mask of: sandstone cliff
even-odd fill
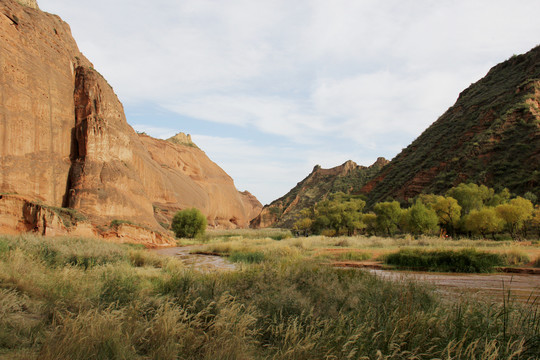
[[[122,105],[111,87],[79,50],[71,35],[69,26],[57,16],[42,12],[30,2],[25,7],[20,1],[0,0],[0,193],[22,195],[27,203],[45,204],[50,207],[75,209],[85,216],[90,223],[103,227],[115,219],[126,220],[157,231],[164,231],[160,223],[166,226],[174,211],[188,207],[197,207],[205,213],[211,226],[224,227],[245,227],[262,206],[254,199],[237,191],[231,178],[213,162],[184,135],[179,135],[176,141],[164,141],[137,134],[127,123]],[[14,217],[24,218],[21,204],[20,214]],[[10,196],[4,196],[0,201],[6,201]]]
[[[329,169],[324,169],[317,165],[309,175],[295,186],[291,191],[282,197],[274,201],[269,205],[265,206],[259,216],[252,220],[251,227],[260,228],[275,226],[280,227],[292,227],[295,221],[300,217],[300,210],[311,207],[318,202],[324,200],[329,194],[337,192],[343,192],[349,194],[357,194],[363,186],[389,162],[383,158],[378,158],[376,162],[368,167],[360,166],[350,160],[339,166]]]

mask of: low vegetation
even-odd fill
[[[329,246],[348,257],[355,257],[359,246],[369,249],[394,248],[404,245],[431,247],[441,243],[439,239],[335,238],[289,238],[279,241],[268,238],[217,238],[202,247],[226,253],[244,264],[236,271],[217,273],[202,273],[186,267],[172,257],[162,257],[136,246],[110,244],[95,239],[45,238],[29,236],[0,237],[0,357],[10,359],[371,359],[435,358],[532,359],[540,353],[540,321],[537,302],[521,305],[510,301],[503,304],[468,300],[450,302],[442,301],[428,286],[408,281],[388,281],[365,272],[333,268],[314,258],[317,250]],[[490,248],[491,242],[477,242],[481,247]],[[469,243],[461,240],[460,247]]]
[[[458,251],[444,250],[433,250],[429,251],[416,249],[407,249],[388,255],[385,260],[386,263],[404,269],[426,271],[451,272],[470,273],[485,273],[495,271],[495,267],[499,266],[506,265],[503,257],[498,254],[483,252],[479,252],[474,249],[463,249]]]

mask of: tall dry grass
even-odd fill
[[[540,322],[537,303],[521,305],[508,301],[502,304],[488,304],[471,301],[441,302],[430,287],[412,282],[390,282],[360,271],[343,270],[325,266],[303,255],[311,250],[309,239],[257,240],[261,247],[255,250],[264,253],[270,260],[245,266],[239,271],[219,273],[202,273],[186,267],[174,259],[161,260],[131,247],[104,243],[96,240],[60,239],[45,240],[42,246],[39,237],[0,237],[0,299],[0,358],[41,359],[402,359],[473,359],[529,359],[540,353]],[[220,241],[215,245],[226,246],[229,252],[253,250],[241,238],[233,245]],[[95,259],[91,261],[71,261],[72,256]],[[337,239],[317,239],[325,244]],[[343,238],[338,247],[347,248]]]

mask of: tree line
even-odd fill
[[[444,237],[467,236],[471,237],[476,236],[496,238],[498,234],[508,234],[512,239],[517,240],[533,236],[540,237],[540,207],[536,205],[538,198],[532,193],[527,193],[523,196],[513,197],[507,188],[497,193],[494,189],[472,183],[462,183],[447,191],[444,195],[422,194],[411,200],[404,206],[397,201],[386,201],[375,204],[370,212],[364,212],[366,204],[364,195],[351,195],[340,192],[331,194],[327,199],[301,211],[299,220],[294,224],[294,231],[305,234],[321,234],[330,236],[358,234],[392,236],[397,234],[428,235],[439,234]]]

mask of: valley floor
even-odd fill
[[[279,230],[210,232],[202,245],[193,246],[195,241],[181,240],[179,245],[193,245],[182,250],[183,259],[161,255],[140,246],[112,244],[95,239],[49,238],[26,236],[0,236],[0,358],[5,359],[414,359],[510,359],[536,359],[540,351],[540,320],[537,297],[521,303],[510,294],[503,302],[487,299],[480,300],[466,294],[449,301],[432,285],[407,276],[390,279],[367,272],[333,267],[335,261],[362,261],[375,258],[404,248],[462,249],[476,245],[479,249],[504,254],[513,253],[505,259],[520,257],[520,252],[527,254],[528,262],[533,263],[537,245],[463,241],[448,243],[435,239],[332,238],[291,238],[287,232]],[[191,262],[193,252],[219,255],[234,264],[235,271],[198,271]]]

